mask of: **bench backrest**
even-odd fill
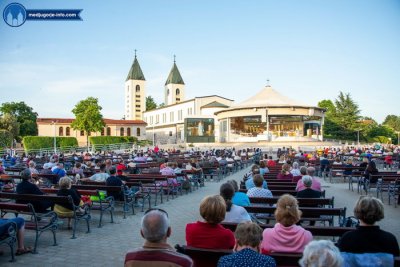
[[[334,197],[330,198],[297,198],[300,207],[303,206],[308,206],[312,205],[321,206],[328,206],[332,208],[334,207]],[[276,204],[279,198],[279,197],[266,198],[258,197],[250,197],[250,203],[255,204]]]

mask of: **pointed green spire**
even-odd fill
[[[174,64],[165,83],[165,85],[170,84],[185,84],[183,80],[176,64],[175,58],[175,54],[174,56]]]
[[[128,75],[126,79],[126,81],[131,80],[145,80],[145,78],[141,69],[138,61],[136,55],[136,49],[135,51],[135,56],[134,61],[128,73]]]

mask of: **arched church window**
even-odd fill
[[[140,92],[140,86],[138,85],[136,85],[136,92]]]
[[[63,127],[59,127],[59,136],[63,136]]]
[[[110,136],[111,134],[111,128],[109,127],[107,127],[107,136]]]
[[[140,136],[141,130],[140,132],[140,128],[137,128],[136,133],[137,136]]]
[[[131,136],[131,128],[127,128],[127,136]]]
[[[180,94],[180,90],[178,89],[176,89],[176,95],[179,95]]]
[[[70,127],[66,127],[66,136],[70,136]]]
[[[168,88],[167,90],[167,94],[168,96],[170,92]]]
[[[120,136],[124,136],[124,129],[122,126],[120,129]]]

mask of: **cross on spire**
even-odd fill
[[[267,79],[267,87],[271,86],[270,85],[270,81],[271,80]]]
[[[136,59],[136,54],[137,50],[136,49],[134,51],[135,57]]]
[[[174,59],[174,63],[176,63],[176,55],[175,54],[173,55]]]

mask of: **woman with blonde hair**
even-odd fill
[[[224,199],[218,195],[214,195],[212,196],[208,196],[203,199],[200,204],[200,214],[204,221],[198,221],[194,223],[190,223],[186,225],[186,239],[187,245],[199,248],[218,249],[232,249],[235,244],[235,239],[233,233],[219,224],[224,220],[226,212],[226,205]]]
[[[295,224],[301,219],[301,212],[298,207],[298,202],[296,198],[289,194],[285,194],[280,197],[277,203],[277,207],[275,211],[275,217],[276,223],[273,228],[266,228],[263,233],[263,240],[261,245],[263,254],[268,254],[274,252],[302,253],[304,248],[313,238],[311,233],[300,226]]]
[[[72,203],[66,204],[57,204],[54,206],[54,210],[57,214],[57,215],[61,217],[68,218],[68,229],[71,229],[71,219],[74,215],[73,209],[74,211],[74,209],[73,205],[78,206],[84,204],[82,200],[81,201],[81,196],[77,190],[73,188],[71,188],[72,182],[70,178],[66,176],[62,177],[59,181],[59,191],[57,192],[57,196],[71,196],[73,201],[73,204]],[[84,209],[80,208],[76,212],[85,213]]]
[[[282,180],[291,180],[293,179],[293,175],[294,174],[290,173],[290,165],[286,163],[282,165],[282,169],[280,173],[278,173],[277,178],[277,179]]]

